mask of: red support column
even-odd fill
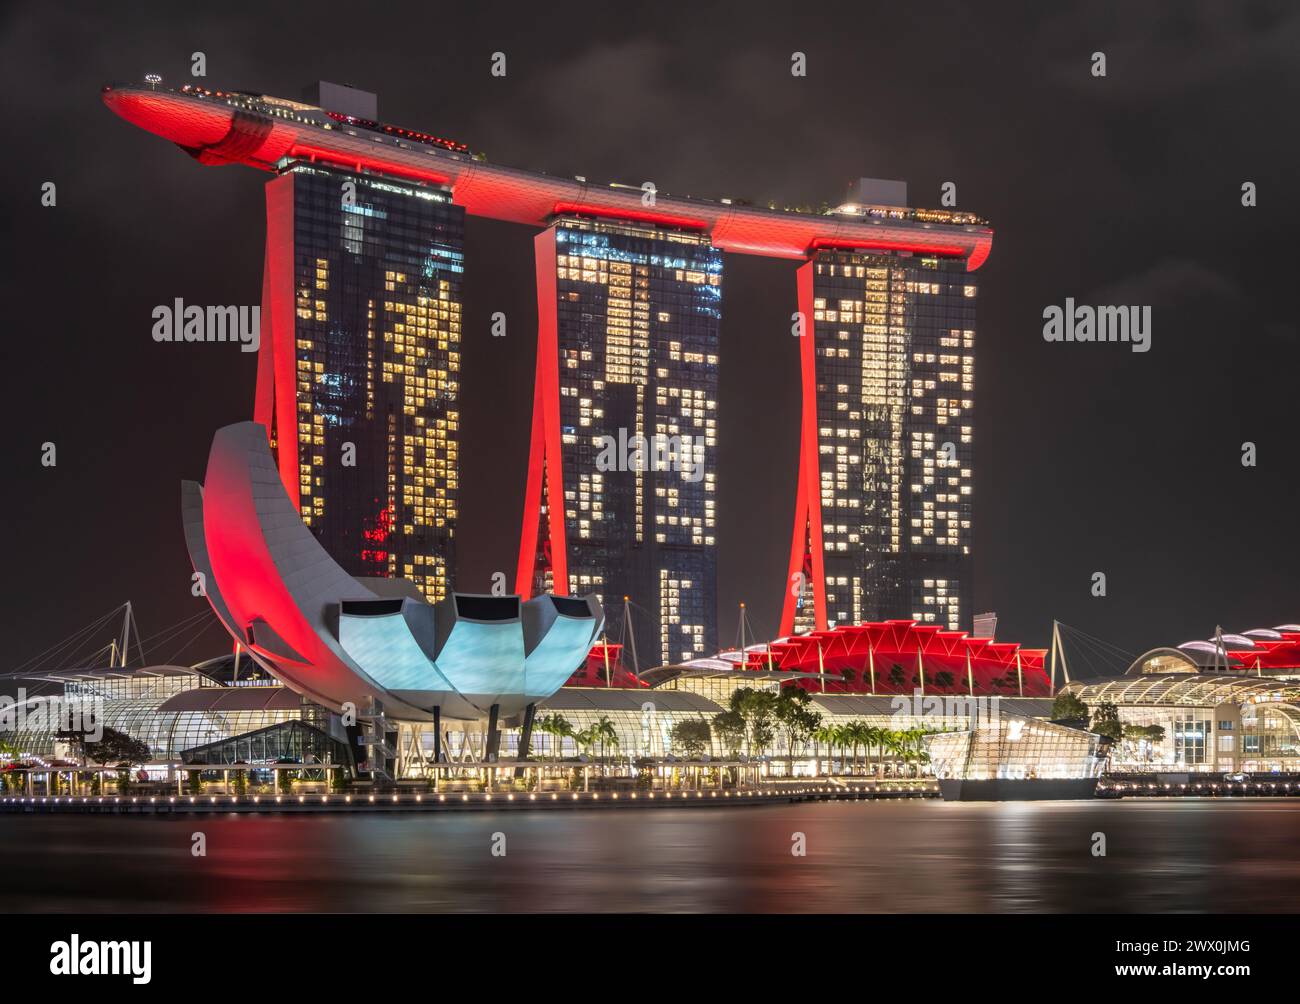
[[[789,637],[793,632],[798,594],[802,591],[796,588],[797,581],[796,576],[802,572],[808,549],[808,513],[805,486],[804,464],[801,433],[801,444],[796,483],[796,498],[793,525],[793,532],[788,572],[785,582],[785,590],[779,632],[781,637]]]
[[[810,556],[816,630],[826,630],[827,624],[820,483],[819,442],[817,415],[816,349],[813,298],[814,264],[809,261],[801,265],[796,274],[798,306],[803,322],[800,352],[802,397],[800,447],[793,540],[780,629],[782,635],[787,636],[793,631],[795,612],[794,576],[803,570],[805,554]]]
[[[271,280],[270,245],[268,240],[264,253],[264,271],[260,315],[260,340],[257,359],[254,408],[254,421],[264,426],[270,442],[274,445],[274,372],[272,308],[270,286]]]
[[[553,588],[555,595],[568,595],[567,553],[565,531],[565,504],[560,430],[557,292],[555,231],[548,229],[535,237],[535,253],[538,320],[537,358],[529,461],[515,590],[525,600],[531,598],[536,559],[542,488],[545,482],[548,517],[547,531],[551,555]]]
[[[298,411],[297,407],[294,282],[294,176],[282,175],[266,185],[267,217],[266,271],[264,278],[262,328],[263,345],[270,341],[273,364],[275,435],[279,473],[294,508],[300,508]],[[263,378],[259,367],[258,410],[264,409],[261,382]]]

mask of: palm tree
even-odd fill
[[[916,772],[919,777],[919,765],[925,755],[921,747],[922,738],[929,733],[925,730],[918,728],[911,728],[897,734],[897,749],[904,762],[910,765],[916,765]]]
[[[815,744],[825,743],[828,748],[828,774],[833,771],[833,762],[834,744],[838,741],[840,729],[832,725],[822,725],[813,732],[812,737]],[[815,745],[814,752],[816,764],[816,774],[820,775],[821,762],[819,745]]]
[[[594,725],[584,729],[575,731],[572,736],[579,750],[585,752],[589,750],[596,742],[596,735]]]
[[[856,774],[858,759],[858,751],[860,746],[864,748],[870,743],[872,731],[870,726],[863,720],[854,720],[846,726],[846,739],[851,743],[853,752],[853,770]]]
[[[883,756],[886,749],[891,755],[891,759],[896,759],[906,750],[906,743],[903,732],[892,730],[884,730],[882,737],[882,744],[881,751],[882,761],[881,765],[883,771]]]
[[[839,725],[835,727],[835,741],[839,748],[840,754],[841,773],[846,773],[847,750],[850,739],[850,729],[848,725]]]
[[[843,773],[845,769],[845,751],[848,740],[847,728],[843,725],[832,726],[830,740],[833,753],[836,746],[839,748],[840,772]]]
[[[917,777],[921,775],[921,766],[930,762],[930,757],[924,746],[924,740],[927,735],[931,734],[932,730],[921,728],[913,729],[914,733],[914,746],[916,757],[915,761]]]
[[[565,737],[574,737],[575,731],[571,723],[561,715],[557,714],[546,715],[536,723],[535,728],[539,731],[554,737],[553,759],[558,760],[562,751],[562,742]]]
[[[881,741],[882,730],[876,726],[865,725],[863,734],[864,754],[864,774],[866,770],[866,761],[871,747],[875,747],[879,748]]]
[[[840,757],[841,773],[852,773],[852,764],[849,751],[853,743],[854,722],[848,722],[836,727],[836,741],[840,749]]]
[[[874,747],[878,750],[882,742],[883,729],[873,726],[867,726],[865,732],[863,739],[864,745],[864,774],[866,767],[865,761],[869,748]]]
[[[602,715],[592,728],[594,741],[599,742],[602,760],[605,755],[608,746],[618,747],[620,744],[617,732],[611,721],[606,715]]]
[[[859,737],[863,747],[862,766],[862,770],[865,775],[866,769],[866,761],[869,748],[875,740],[876,733],[876,729],[865,722],[860,722],[860,728]]]

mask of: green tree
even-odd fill
[[[715,715],[712,724],[713,731],[729,754],[734,757],[745,740],[747,732],[747,724],[744,718],[739,712],[732,710],[726,710]]]
[[[1089,710],[1087,706],[1078,696],[1070,692],[1064,692],[1057,695],[1052,706],[1051,716],[1053,720],[1061,721],[1068,720],[1087,720],[1089,716]]]
[[[104,726],[99,740],[91,740],[85,732],[67,731],[58,733],[56,737],[72,746],[83,763],[87,758],[102,766],[112,763],[124,765],[128,767],[148,762],[151,757],[151,750],[148,744],[110,727]]]
[[[1122,739],[1126,742],[1133,743],[1141,749],[1143,743],[1147,744],[1143,752],[1146,760],[1150,760],[1155,747],[1165,739],[1165,729],[1158,725],[1122,725]]]
[[[774,708],[774,716],[783,728],[786,736],[788,774],[793,774],[793,761],[795,744],[804,744],[821,725],[822,715],[812,709],[812,698],[808,691],[800,687],[784,687],[778,692]]]
[[[674,749],[679,749],[686,759],[697,760],[711,747],[712,731],[708,722],[698,718],[688,718],[677,722],[670,728],[669,737]]]
[[[22,786],[18,772],[9,772],[0,776],[0,783],[6,793],[21,791]],[[15,746],[4,740],[0,740],[0,760],[8,762],[16,759],[19,751]]]
[[[773,724],[776,708],[777,696],[769,691],[762,691],[751,688],[740,688],[733,692],[730,702],[730,710],[739,714],[746,724],[748,736],[747,745],[747,752],[760,754],[771,741],[774,735]]]
[[[933,681],[935,688],[941,690],[950,688],[954,685],[955,679],[953,673],[945,669],[934,674]]]
[[[1118,716],[1118,709],[1113,702],[1105,701],[1098,704],[1090,719],[1090,730],[1113,740],[1121,740],[1123,733],[1123,727]]]
[[[888,680],[892,685],[901,689],[906,684],[906,675],[905,671],[901,665],[894,663],[891,668],[888,675]]]

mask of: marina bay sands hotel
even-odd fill
[[[205,165],[245,164],[268,172],[262,319],[253,419],[270,430],[272,452],[288,496],[327,551],[352,576],[408,577],[434,602],[453,588],[462,432],[459,408],[463,271],[465,214],[534,226],[538,331],[531,443],[515,588],[522,597],[595,593],[614,609],[624,596],[649,615],[636,629],[644,657],[674,664],[717,651],[718,497],[717,465],[719,344],[725,252],[798,260],[791,321],[772,330],[800,337],[802,403],[798,470],[791,472],[794,508],[781,635],[867,620],[910,618],[949,629],[970,628],[976,271],[991,252],[992,230],[969,212],[907,208],[905,185],[863,180],[850,203],[821,215],[670,196],[647,186],[601,185],[495,165],[461,143],[380,122],[374,94],[322,82],[298,100],[188,85],[173,90],[151,75],[143,84],[105,87],[103,102],[124,120],[175,143]]]

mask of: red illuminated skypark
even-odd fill
[[[633,220],[708,232],[715,247],[728,252],[802,260],[819,247],[874,249],[964,259],[969,272],[978,269],[990,254],[993,231],[974,215],[941,210],[865,209],[862,215],[815,215],[656,194],[653,207],[646,207],[641,187],[605,186],[490,164],[459,143],[423,133],[328,112],[306,104],[273,97],[188,86],[175,91],[156,84],[105,87],[102,100],[116,115],[180,146],[202,163],[212,165],[238,163],[270,171],[287,161],[304,160],[451,187],[454,201],[472,215],[543,227],[558,213]]]

